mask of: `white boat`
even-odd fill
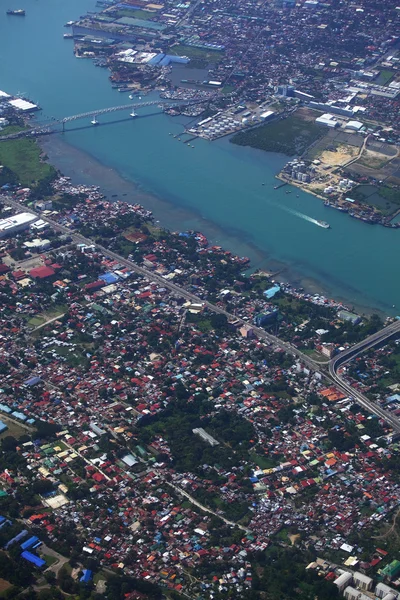
[[[321,228],[329,229],[330,227],[330,225],[325,221],[318,220],[317,222],[318,226],[323,227]]]
[[[131,118],[132,117],[137,117],[137,115],[134,110],[130,113]]]
[[[96,118],[95,115],[94,117],[91,121],[91,124],[96,126],[96,125],[100,124],[99,123]]]

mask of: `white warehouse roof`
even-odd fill
[[[29,226],[29,224],[37,220],[38,218],[37,216],[30,213],[19,213],[19,214],[0,220],[0,238],[15,231],[21,230]]]
[[[20,110],[25,111],[33,110],[39,108],[34,104],[25,100],[18,98],[17,99],[9,100],[11,101],[7,102],[15,108]]]
[[[363,127],[363,123],[359,122],[361,121],[354,120],[352,120],[347,123],[346,128],[353,129],[357,131],[361,129]]]
[[[316,123],[322,124],[327,126],[334,127],[338,125],[338,121],[336,119],[332,114],[328,113],[325,113],[316,119]]]

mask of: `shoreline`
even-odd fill
[[[253,272],[257,269],[271,273],[277,282],[288,284],[297,289],[302,288],[309,294],[319,294],[343,303],[360,314],[368,316],[377,313],[386,317],[387,313],[381,309],[356,303],[350,299],[336,295],[317,281],[293,270],[289,264],[274,259],[265,254],[250,240],[241,238],[243,232],[225,230],[216,224],[206,219],[199,213],[165,200],[146,190],[139,184],[125,177],[115,168],[104,165],[95,157],[63,140],[60,135],[38,138],[38,143],[48,163],[52,165],[64,175],[70,177],[74,184],[98,185],[105,196],[111,200],[118,199],[131,203],[139,203],[152,212],[157,225],[172,231],[178,231],[192,229],[202,232],[209,241],[210,245],[218,245],[239,256],[246,256],[250,258],[250,267],[248,271]],[[276,178],[284,182],[277,173]],[[285,181],[290,185],[293,183]]]

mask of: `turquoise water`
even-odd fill
[[[284,157],[234,146],[226,139],[213,143],[201,140],[194,141],[195,149],[189,148],[168,134],[182,131],[182,126],[178,121],[160,114],[153,117],[120,122],[104,127],[82,129],[66,132],[65,141],[88,153],[129,180],[138,182],[141,187],[167,201],[163,213],[155,217],[171,226],[172,207],[183,207],[192,217],[192,226],[201,217],[222,232],[219,241],[224,241],[223,231],[229,239],[230,249],[236,251],[245,242],[254,248],[259,262],[253,266],[267,266],[268,260],[288,264],[288,273],[304,281],[316,282],[333,296],[345,299],[350,304],[372,307],[389,312],[398,312],[400,305],[400,280],[397,275],[398,269],[400,232],[362,223],[324,206],[318,199],[294,188],[272,189],[278,182],[274,177],[285,161]],[[26,18],[7,17],[4,10],[0,16],[0,88],[11,93],[23,92],[42,106],[44,117],[59,117],[129,102],[127,95],[112,89],[108,80],[108,71],[94,67],[90,60],[74,59],[71,40],[63,40],[63,23],[95,8],[95,0],[12,0],[8,0],[7,8],[26,8]],[[327,220],[331,225],[330,231],[319,227],[312,219]],[[100,120],[118,120],[127,115],[117,113]]]

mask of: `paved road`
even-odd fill
[[[312,359],[290,343],[286,342],[262,329],[252,325],[253,332],[258,338],[267,342],[276,348],[280,348],[292,356],[298,358],[310,370],[321,373],[328,382],[336,384],[343,392],[352,396],[363,406],[372,413],[387,421],[395,430],[400,432],[400,420],[371,401],[360,392],[351,387],[344,379],[337,374],[337,370],[340,364],[343,364],[342,358],[348,357],[350,359],[355,356],[354,352],[362,351],[400,332],[400,322],[396,322],[355,346],[334,358],[334,361],[317,361]],[[70,236],[74,242],[90,245],[94,244],[97,248],[107,256],[117,261],[132,271],[168,289],[175,295],[194,303],[201,303],[213,312],[225,315],[228,319],[238,321],[241,325],[248,324],[248,321],[230,313],[223,308],[204,300],[184,288],[145,268],[138,265],[130,259],[124,258],[112,251],[88,238],[73,232],[68,228],[51,219],[45,218],[54,229]],[[12,199],[6,196],[0,196],[0,200],[18,210],[28,212],[42,218],[40,214]]]
[[[363,394],[349,384],[339,372],[339,369],[365,351],[379,344],[385,343],[392,338],[400,335],[400,320],[396,322],[370,336],[361,342],[351,347],[333,358],[329,364],[329,373],[331,377],[339,387],[345,391],[370,412],[385,420],[392,426],[394,430],[400,433],[400,421],[396,416],[368,398]]]
[[[30,333],[33,333],[40,329],[57,320],[58,320],[63,317],[66,313],[60,313],[60,314],[46,321],[40,325],[34,328]]]
[[[178,494],[182,495],[187,498],[190,502],[205,512],[212,514],[217,517],[224,521],[227,525],[239,528],[248,534],[251,530],[247,528],[242,525],[230,520],[226,519],[223,515],[219,514],[211,509],[202,504],[194,498],[187,492],[181,488],[170,482],[166,482],[169,486],[173,488]]]

